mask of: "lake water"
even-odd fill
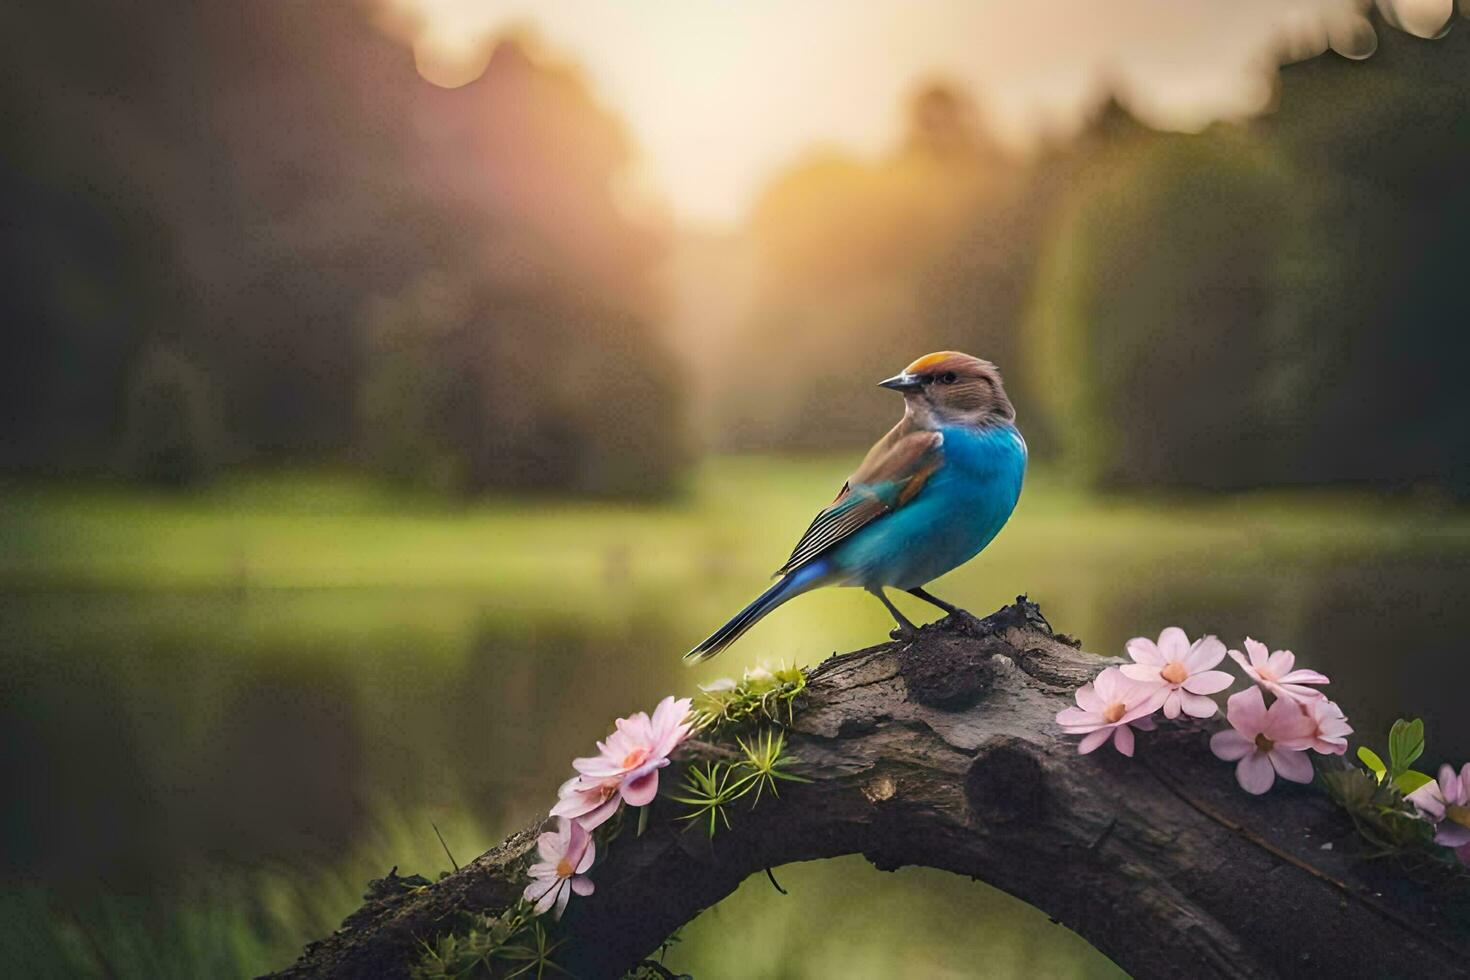
[[[841,463],[812,462],[794,476],[765,462],[725,462],[705,474],[688,501],[652,508],[503,504],[443,513],[356,501],[345,518],[332,502],[270,499],[239,510],[239,497],[139,503],[27,490],[1,516],[0,764],[5,782],[3,960],[23,976],[233,976],[285,965],[301,943],[336,926],[371,876],[448,868],[434,826],[461,863],[545,811],[573,756],[587,753],[614,718],[762,661],[808,662],[883,639],[887,617],[872,598],[846,589],[810,595],[778,612],[723,657],[690,671],[678,656],[755,593],[840,474]],[[1332,694],[1375,744],[1399,714],[1425,717],[1432,761],[1470,758],[1465,637],[1470,630],[1470,541],[1464,518],[1363,500],[1296,496],[1164,503],[1087,501],[1042,481],[992,550],[933,590],[982,614],[1027,590],[1060,630],[1078,635],[1088,649],[1115,654],[1127,637],[1175,624],[1218,633],[1234,647],[1249,633],[1333,676]],[[980,884],[923,869],[881,874],[856,858],[779,870],[784,898],[761,877],[687,927],[667,963],[701,977],[1114,976],[1117,968],[1042,914]]]

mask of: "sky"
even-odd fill
[[[1096,103],[1103,79],[1123,92],[1131,107],[1157,126],[1186,129],[1261,111],[1270,103],[1271,71],[1287,52],[1299,58],[1322,51],[1326,26],[1356,16],[1358,0],[385,0],[418,20],[414,43],[421,73],[441,85],[462,84],[474,78],[488,56],[488,42],[508,30],[530,31],[545,56],[579,66],[601,102],[624,119],[641,154],[638,180],[667,202],[677,220],[694,225],[729,226],[738,221],[773,174],[820,146],[871,156],[894,143],[905,98],[924,80],[947,79],[976,97],[1000,138],[1023,146],[1045,133],[1066,134]],[[1453,0],[1396,0],[1401,4],[1435,7]]]

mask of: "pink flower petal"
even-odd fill
[[[594,779],[603,778],[620,775],[623,768],[619,762],[614,762],[609,754],[595,757],[573,759],[573,768],[580,773]]]
[[[1077,689],[1074,698],[1079,708],[1093,712],[1101,712],[1106,708],[1106,704],[1101,697],[1097,695],[1094,685],[1090,682]]]
[[[1305,751],[1284,749],[1278,746],[1270,751],[1269,758],[1278,775],[1287,780],[1303,784],[1310,783],[1314,776],[1314,770],[1309,757]]]
[[[555,885],[555,878],[549,882],[538,880],[534,880],[526,886],[523,892],[523,899],[528,902],[535,904]]]
[[[553,918],[559,921],[562,916],[569,901],[571,893],[570,881],[564,882],[563,886],[557,892],[553,914]]]
[[[1094,731],[1086,735],[1078,745],[1078,753],[1083,755],[1091,753],[1112,737],[1113,727],[1105,727]]]
[[[1247,792],[1256,795],[1262,794],[1271,788],[1275,778],[1275,770],[1266,754],[1259,751],[1253,751],[1241,758],[1237,765],[1236,775],[1239,785]]]
[[[575,874],[585,874],[595,861],[596,853],[596,847],[595,842],[587,831],[578,826],[581,833],[580,850],[569,853],[568,858],[573,864]]]
[[[1128,681],[1116,665],[1105,668],[1093,681],[1094,691],[1103,703],[1103,706],[1125,700],[1129,687],[1132,682]]]
[[[1152,664],[1135,664],[1123,664],[1119,668],[1123,675],[1131,680],[1142,683],[1161,683],[1160,672],[1160,666]]]
[[[622,803],[622,796],[618,793],[612,793],[607,800],[598,807],[576,818],[578,823],[590,832],[600,826],[615,815]]]
[[[1255,745],[1253,741],[1234,729],[1227,729],[1216,733],[1210,738],[1210,747],[1213,754],[1218,758],[1225,761],[1236,761],[1255,750]]]
[[[615,737],[619,739],[624,743],[616,746],[620,751],[627,745],[646,745],[652,741],[652,732],[651,723],[646,712],[638,712],[628,717],[617,719],[615,723],[616,731],[609,741],[611,745]]]
[[[582,816],[598,805],[585,793],[560,798],[550,811],[549,816],[561,816],[573,818]]]
[[[1470,829],[1450,821],[1445,821],[1439,824],[1434,840],[1437,844],[1454,849],[1470,844]]]
[[[1263,697],[1258,687],[1253,686],[1231,696],[1227,702],[1227,718],[1232,727],[1250,739],[1264,730],[1267,714]]]
[[[1153,731],[1157,729],[1157,725],[1151,716],[1145,716],[1130,722],[1129,725],[1136,730],[1148,732]]]
[[[1287,650],[1282,650],[1271,653],[1266,662],[1266,669],[1273,677],[1280,679],[1293,670],[1295,659],[1294,654]]]
[[[1312,701],[1325,698],[1325,694],[1317,689],[1294,684],[1282,684],[1275,682],[1262,682],[1264,686],[1282,699],[1304,705]]]
[[[593,848],[591,835],[577,821],[568,821],[568,838],[566,848],[562,856],[575,867],[583,858],[588,850]]]
[[[569,832],[566,828],[568,822],[563,818],[559,817],[557,821],[557,829],[543,833],[537,837],[538,853],[544,861],[554,864],[564,855]]]
[[[1262,731],[1265,735],[1280,747],[1291,749],[1300,749],[1308,747],[1316,736],[1316,724],[1310,714],[1299,704],[1286,699],[1277,699],[1267,711]]]
[[[543,914],[558,902],[560,894],[566,890],[566,884],[564,879],[556,879],[551,885],[534,903],[533,912],[537,916]],[[526,894],[526,900],[531,901],[530,897]]]
[[[638,779],[626,781],[621,785],[620,792],[623,800],[632,806],[643,806],[651,803],[657,794],[658,786],[658,770],[654,768]]]
[[[1127,725],[1120,725],[1114,729],[1114,747],[1122,754],[1127,757],[1132,757],[1134,753],[1135,741],[1132,729]]]
[[[1157,646],[1159,652],[1165,661],[1181,661],[1188,654],[1190,647],[1190,642],[1186,633],[1180,627],[1168,627],[1161,632]]]
[[[589,781],[581,777],[574,777],[561,787],[559,800],[550,811],[550,816],[563,816],[575,819],[587,830],[597,826],[611,816],[611,811],[603,812],[610,802],[615,809],[618,799],[616,788],[619,781],[615,778]]]
[[[1136,637],[1129,640],[1125,646],[1126,651],[1137,664],[1154,665],[1162,665],[1164,659],[1157,646],[1153,641],[1143,637]]]
[[[1446,802],[1439,784],[1432,781],[1406,795],[1406,799],[1433,821],[1438,822],[1444,819]]]
[[[576,895],[585,897],[594,893],[595,887],[593,881],[585,875],[577,875],[571,879],[571,889]]]
[[[660,757],[667,757],[687,736],[689,729],[687,718],[692,705],[692,699],[676,699],[667,696],[656,709],[652,725],[653,731],[653,754]]]
[[[1198,673],[1194,673],[1183,682],[1182,687],[1188,692],[1198,695],[1209,695],[1219,693],[1229,688],[1234,682],[1234,678],[1229,672],[1214,670],[1205,670]]]
[[[1442,796],[1445,801],[1452,804],[1460,802],[1461,790],[1460,781],[1452,766],[1443,763],[1438,773],[1438,785]]]
[[[1085,727],[1090,730],[1105,723],[1099,711],[1087,711],[1080,708],[1068,708],[1063,710],[1056,715],[1057,724],[1067,727]]]
[[[1177,689],[1171,689],[1167,695],[1162,707],[1163,714],[1168,719],[1177,719],[1181,712],[1181,692]]]
[[[1330,684],[1329,678],[1319,672],[1308,669],[1300,669],[1285,673],[1277,678],[1280,683],[1287,684]]]
[[[1269,651],[1265,644],[1250,638],[1243,641],[1250,659],[1250,665],[1257,668],[1264,667],[1269,659]],[[1246,662],[1233,651],[1232,656],[1244,666]]]
[[[1137,685],[1131,695],[1139,699],[1136,707],[1129,709],[1122,718],[1120,722],[1127,723],[1152,714],[1160,709],[1173,689],[1167,685],[1152,687],[1145,685]]]
[[[1226,654],[1226,647],[1215,635],[1207,635],[1195,642],[1184,659],[1184,664],[1191,674],[1211,669],[1221,662]]]
[[[665,731],[682,721],[682,717],[685,712],[676,710],[676,699],[670,695],[664,697],[657,705],[652,717],[652,726],[655,732]]]
[[[1181,706],[1185,714],[1191,717],[1204,719],[1212,717],[1217,713],[1218,708],[1215,702],[1207,696],[1191,693],[1186,690],[1181,692]]]

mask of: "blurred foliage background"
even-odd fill
[[[746,601],[899,407],[872,384],[929,349],[967,349],[1002,366],[1034,458],[1020,510],[993,547],[937,590],[981,613],[1029,590],[1058,626],[1102,653],[1166,625],[1265,639],[1333,675],[1338,699],[1369,742],[1400,714],[1424,716],[1435,765],[1470,753],[1463,701],[1470,562],[1470,398],[1462,381],[1470,315],[1470,28],[1441,0],[1338,6],[1259,55],[1260,106],[1187,132],[1154,128],[1149,92],[1119,75],[1098,77],[1071,127],[1041,124],[1019,144],[971,83],[916,71],[882,148],[860,153],[812,133],[803,150],[772,169],[735,221],[690,221],[660,197],[618,104],[525,22],[473,47],[472,70],[447,81],[392,3],[96,4],[56,0],[0,7],[4,167],[0,171],[0,319],[0,772],[5,780],[0,961],[25,976],[236,976],[278,967],[352,909],[369,877],[448,867],[435,826],[463,862],[545,809],[567,765],[618,716],[762,660],[810,661],[882,638],[887,618],[866,597],[818,592],[774,616],[722,659],[691,673],[676,656]],[[1113,965],[1045,916],[981,885],[916,870],[883,876],[855,860],[782,871],[787,899],[754,882],[689,926],[670,963],[703,976],[1116,976]],[[795,924],[840,913],[842,942],[815,942]],[[709,155],[731,154],[742,137],[733,119]]]
[[[570,67],[535,61],[514,37],[498,44],[479,78],[453,91],[423,83],[404,49],[350,3],[116,13],[90,49],[67,29],[83,12],[61,2],[11,10],[15,84],[5,87],[11,158],[3,179],[9,349],[0,379],[7,430],[0,462],[10,472],[113,473],[185,485],[242,462],[331,459],[461,493],[503,487],[656,496],[670,491],[701,449],[806,450],[865,445],[893,414],[886,400],[853,398],[852,388],[933,347],[979,351],[1006,368],[1035,450],[1093,485],[1234,487],[1346,481],[1470,493],[1460,375],[1470,303],[1460,277],[1470,231],[1467,32],[1432,42],[1389,30],[1373,58],[1315,57],[1281,71],[1272,113],[1190,134],[1154,132],[1109,93],[1081,133],[1022,155],[996,141],[974,96],[942,81],[917,84],[896,146],[876,160],[820,150],[773,176],[741,227],[703,236],[626,206],[619,192],[634,151],[619,121]]]

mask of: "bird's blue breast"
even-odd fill
[[[868,587],[885,586],[906,589],[921,586],[969,560],[986,547],[1008,520],[1019,498],[1026,465],[1026,446],[1018,431],[1008,424],[977,429],[960,427],[942,428],[942,464],[911,501],[854,533],[829,553],[846,584]]]

